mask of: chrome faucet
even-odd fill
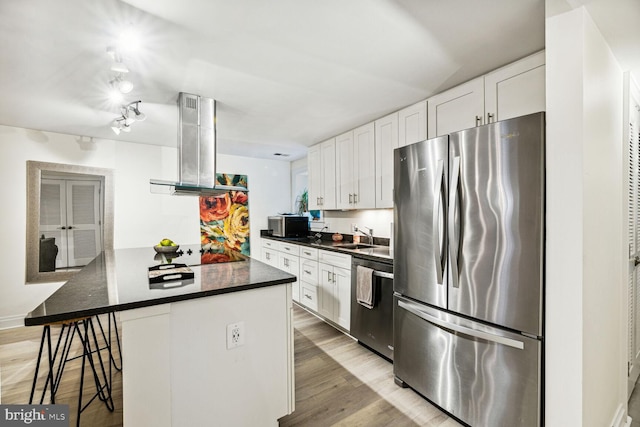
[[[328,229],[328,226],[324,226],[319,232],[316,232],[314,236],[315,236],[316,240],[321,240],[322,238],[322,232],[326,229]]]
[[[359,227],[355,225],[354,230],[354,231],[363,233],[364,235],[368,237],[370,246],[371,245],[373,245],[373,229],[369,227],[364,226],[362,227],[368,229],[368,232],[366,232]]]

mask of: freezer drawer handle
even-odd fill
[[[509,346],[514,348],[523,350],[525,346],[523,342],[481,331],[450,323],[437,318],[423,311],[418,307],[413,304],[402,301],[398,301],[398,305],[408,311],[428,322],[438,326],[442,328],[452,330],[460,333],[466,335]]]

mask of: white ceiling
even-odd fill
[[[275,152],[289,153],[292,160],[304,156],[309,146],[544,48],[544,0],[272,0],[126,0],[3,0],[0,4],[0,39],[2,43],[0,74],[0,124],[93,137],[171,146],[177,146],[177,94],[182,91],[214,98],[218,101],[218,152],[271,159]],[[116,136],[109,127],[120,108],[107,100],[108,83],[113,77],[106,48],[116,43],[119,32],[129,25],[143,35],[141,49],[124,56],[135,88],[126,100],[142,99],[141,108],[148,120],[132,124],[132,132]],[[635,0],[614,0],[636,4]]]

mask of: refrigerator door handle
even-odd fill
[[[457,201],[457,196],[459,183],[460,165],[460,156],[453,157],[452,175],[449,198],[448,225],[449,253],[451,273],[452,273],[452,288],[459,288],[458,258],[460,239],[457,245],[454,246],[452,241],[455,237],[455,217]]]
[[[439,219],[440,207],[440,203],[442,191],[442,184],[444,172],[444,162],[441,158],[438,162],[436,176],[437,174],[437,179],[434,190],[434,199],[432,215],[433,218],[432,223],[432,234],[433,254],[436,270],[436,283],[443,285],[443,273],[442,258],[440,238],[440,223]]]
[[[517,349],[524,350],[524,342],[501,336],[482,331],[469,328],[444,321],[427,313],[422,310],[415,304],[399,300],[397,305],[426,321],[446,330],[450,330],[469,336],[482,339],[500,344],[506,345]]]

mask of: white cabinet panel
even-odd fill
[[[338,209],[363,209],[375,207],[375,143],[374,138],[375,128],[373,122],[336,137],[336,175],[337,197],[336,204]]]
[[[298,279],[300,275],[300,260],[299,256],[286,254],[281,252],[278,256],[278,268],[289,273],[295,275]],[[299,280],[292,283],[292,298],[296,301],[300,301],[300,293],[299,288],[300,284]]]
[[[321,209],[336,209],[336,144],[335,139],[331,139],[321,144],[322,168],[322,175],[323,195],[321,201]]]
[[[364,209],[375,208],[375,127],[373,122],[353,130],[354,150],[353,163],[354,167],[353,208]]]
[[[311,147],[308,152],[309,194],[309,210],[335,209],[336,205],[336,152],[335,137],[329,140]]]
[[[427,138],[427,101],[422,101],[418,103],[403,109],[398,112],[398,119],[399,145],[400,147],[424,140]]]
[[[484,106],[484,79],[480,77],[470,81],[434,96],[428,99],[428,137],[432,138],[483,124]]]
[[[322,160],[321,144],[317,144],[309,149],[307,158],[308,166],[308,204],[310,210],[317,210],[321,209],[321,199],[324,194],[323,187]]]
[[[350,330],[351,295],[351,270],[337,267],[334,267],[334,297],[335,295],[333,317],[335,322],[347,330]]]
[[[336,137],[336,186],[337,190],[336,197],[336,205],[338,209],[348,209],[352,207],[353,201],[354,175],[354,154],[353,131],[349,131]]]
[[[375,208],[393,208],[393,183],[394,177],[393,173],[394,155],[393,150],[398,147],[398,114],[397,112],[375,121],[375,152],[376,174],[376,193]]]
[[[508,119],[537,112],[546,110],[545,97],[545,55],[543,51],[501,68],[485,76],[485,123]]]
[[[319,279],[318,312],[323,316],[329,320],[349,331],[350,325],[351,295],[351,256],[328,251],[320,250],[318,267]]]

